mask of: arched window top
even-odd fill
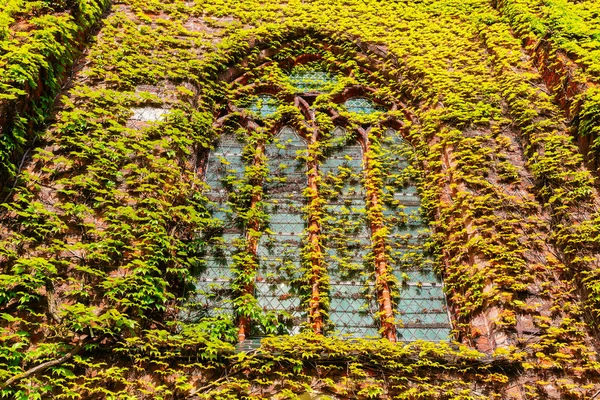
[[[276,141],[283,143],[287,143],[293,146],[305,146],[306,144],[302,138],[298,135],[294,129],[288,126],[284,126],[275,136]]]
[[[387,128],[384,134],[384,141],[390,144],[394,144],[398,145],[404,143],[406,143],[405,142],[401,134],[397,131],[391,128]]]
[[[231,134],[226,134],[221,137],[218,145],[215,149],[211,154],[216,155],[231,156],[229,155],[237,156],[241,155],[243,144],[237,139],[235,135],[230,133]]]
[[[347,133],[346,129],[343,128],[339,126],[336,126],[331,132],[330,140],[330,144],[335,147],[340,146],[346,144],[346,137]]]
[[[362,97],[354,97],[345,101],[344,105],[349,112],[359,114],[372,114],[376,112],[380,112],[384,110],[380,107],[377,107],[372,101],[366,98]]]
[[[251,112],[257,115],[261,118],[265,118],[270,116],[274,114],[277,110],[278,104],[278,100],[274,97],[270,95],[266,94],[260,94],[254,97],[250,105],[247,109]]]
[[[343,128],[339,126],[337,126],[333,129],[332,133],[332,137],[335,138],[344,138],[346,135],[346,130]]]
[[[357,135],[353,131],[349,131],[341,126],[336,126],[330,133],[327,139],[323,141],[325,142],[330,149],[329,151],[340,151],[342,147],[349,149],[354,153],[358,152],[359,156],[358,158],[361,158],[360,154],[362,154],[362,149],[360,141]]]
[[[267,147],[267,155],[274,158],[288,158],[293,159],[301,153],[302,154],[306,153],[306,143],[298,134],[294,129],[288,126],[285,126],[279,131]]]

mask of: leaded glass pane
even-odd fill
[[[329,315],[332,329],[336,334],[355,337],[378,336],[378,325],[373,316],[377,309],[373,288],[369,281],[370,275],[364,271],[370,244],[370,238],[366,222],[366,212],[364,194],[361,181],[362,177],[362,151],[360,145],[347,137],[346,132],[338,126],[332,133],[330,139],[322,144],[330,149],[329,154],[320,166],[320,173],[322,177],[322,195],[327,201],[323,218],[322,229],[326,254],[326,261],[330,278],[330,308]]]
[[[269,231],[264,234],[259,242],[258,253],[260,268],[257,276],[255,294],[260,306],[266,311],[275,311],[286,321],[290,333],[298,333],[305,311],[301,307],[301,303],[293,284],[301,278],[300,251],[302,244],[302,236],[305,224],[302,213],[303,202],[302,191],[306,186],[305,163],[300,157],[306,153],[306,144],[291,128],[285,127],[266,147],[267,162],[269,173],[265,186],[265,211],[269,216]]]
[[[248,108],[249,111],[263,118],[273,115],[277,111],[278,103],[277,99],[272,96],[263,94],[255,97],[252,102]]]
[[[265,184],[265,189],[270,197],[278,198],[281,197],[291,197],[295,198],[299,197],[306,186],[306,164],[301,158],[306,155],[307,149],[305,142],[289,127],[285,127],[281,131],[266,148],[267,161],[269,170],[269,175]]]
[[[390,255],[394,274],[400,284],[400,297],[396,311],[398,323],[398,339],[406,341],[419,340],[448,340],[450,333],[450,326],[441,279],[433,272],[432,260],[423,253],[423,243],[431,233],[421,218],[420,204],[408,164],[413,151],[394,130],[388,129],[381,139],[381,154],[382,168],[386,171],[383,194],[385,223],[390,231],[389,240]]]
[[[205,259],[205,265],[198,277],[196,283],[197,296],[196,300],[197,306],[203,316],[215,317],[220,316],[232,316],[230,281],[232,277],[229,265],[238,234],[226,234],[221,237],[212,239],[211,247]]]
[[[344,104],[347,110],[352,113],[361,114],[372,114],[376,112],[380,112],[384,110],[380,107],[376,107],[374,103],[370,99],[359,97],[354,98],[347,99]]]
[[[205,180],[210,189],[210,197],[213,198],[218,195],[226,195],[228,191],[227,182],[241,179],[243,175],[244,165],[242,158],[242,153],[243,145],[237,140],[233,134],[227,134],[222,136],[218,145],[213,152],[209,154],[205,175]]]
[[[337,82],[337,77],[326,72],[313,70],[308,70],[306,71],[293,71],[288,77],[292,85],[298,93],[311,92],[329,92]]]
[[[228,193],[243,176],[244,168],[242,157],[243,146],[233,134],[225,134],[220,139],[218,146],[209,154],[206,170],[206,182],[209,187],[208,198],[210,202],[209,207],[214,217],[222,222],[222,235],[209,238],[209,244],[203,267],[198,276],[196,285],[197,293],[196,301],[204,316],[220,316],[225,315],[232,318],[231,295],[230,285],[232,256],[241,238],[242,233],[237,226],[233,211],[228,202]]]

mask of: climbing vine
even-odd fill
[[[32,157],[24,163],[16,185],[2,199],[0,242],[0,394],[17,398],[269,398],[294,398],[305,392],[360,398],[550,398],[587,398],[598,391],[593,325],[598,317],[597,259],[599,243],[596,184],[573,143],[562,114],[514,34],[551,38],[566,52],[584,54],[574,44],[592,49],[596,39],[592,2],[563,3],[504,2],[496,10],[486,1],[355,2],[319,1],[157,1],[115,0],[69,89],[64,91]],[[272,134],[280,120],[308,138],[312,122],[322,133],[298,159],[324,166],[328,155],[356,139],[355,133],[368,127],[370,175],[341,167],[334,173],[313,175],[315,187],[305,190],[306,211],[324,234],[322,241],[304,241],[301,258],[322,260],[301,266],[301,277],[291,283],[305,305],[316,300],[311,322],[322,316],[325,333],[329,329],[328,310],[333,296],[325,272],[333,259],[349,278],[360,269],[341,251],[324,254],[355,227],[326,215],[326,200],[358,180],[383,203],[357,212],[364,222],[381,228],[364,261],[370,262],[378,245],[386,251],[382,263],[421,263],[427,257],[444,279],[454,325],[454,343],[393,343],[383,340],[342,340],[312,333],[266,338],[258,351],[235,352],[240,317],[251,318],[262,335],[289,330],[289,316],[262,311],[246,286],[257,273],[257,246],[271,235],[269,227],[269,168],[264,148],[277,143]],[[2,164],[17,172],[11,157],[17,146],[24,150],[30,121],[38,125],[46,118],[67,65],[73,62],[75,38],[99,21],[105,2],[10,2],[0,10],[1,109],[14,109],[12,121],[2,120]],[[234,133],[243,145],[243,174],[226,174],[228,222],[245,230],[235,242],[224,243],[222,231],[230,227],[217,215],[203,175],[203,161],[225,132]],[[207,315],[198,300],[196,282],[210,252],[232,251],[234,264],[232,317]],[[426,254],[399,255],[392,229],[411,222],[409,213],[384,214],[395,207],[393,192],[414,182],[433,235],[425,244]],[[291,76],[316,69],[338,76],[310,105],[315,118],[309,119],[291,102],[297,89]],[[358,88],[385,111],[353,116],[340,103],[347,90]],[[579,129],[594,131],[596,93],[590,88],[581,104]],[[271,93],[277,102],[273,115],[261,119],[251,108],[256,93]],[[392,309],[398,309],[404,281],[382,269],[380,282],[390,285]],[[595,81],[595,51],[581,57],[581,79]],[[402,150],[386,142],[386,129],[392,122],[411,148]],[[405,152],[409,166],[385,176],[381,171],[395,164],[390,154]],[[340,120],[347,133],[342,140],[331,134]],[[13,106],[25,98],[36,102],[18,111]],[[568,24],[581,7],[584,23]],[[376,297],[367,284],[363,295]]]
[[[109,4],[108,0],[52,1],[37,1],[9,0],[0,7],[0,79],[0,123],[2,127],[0,139],[0,174],[2,181],[0,188],[4,187],[5,181],[16,174],[20,166],[20,158],[36,136],[35,132],[44,122],[59,90],[70,74],[69,70],[78,56],[85,37],[93,26],[100,20],[102,14]]]

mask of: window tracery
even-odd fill
[[[313,69],[303,69],[301,70],[292,71],[288,76],[289,81],[295,89],[296,93],[319,92],[326,92],[332,88],[337,82],[337,77],[327,72]]]
[[[305,326],[318,332],[355,337],[375,337],[382,333],[391,340],[446,340],[449,334],[449,322],[441,283],[422,247],[428,231],[420,217],[419,202],[411,172],[410,157],[412,149],[396,130],[378,125],[357,127],[331,110],[330,117],[340,124],[332,129],[322,126],[316,111],[311,106],[315,94],[325,93],[338,83],[336,76],[324,71],[301,69],[290,72],[287,77],[295,91],[294,104],[304,116],[304,122],[292,121],[292,126],[270,125],[264,126],[251,120],[266,118],[277,112],[280,101],[270,94],[258,93],[247,107],[249,118],[245,123],[248,132],[258,132],[259,141],[244,143],[236,142],[231,134],[224,134],[219,145],[209,157],[206,179],[217,206],[215,212],[223,216],[224,232],[216,241],[221,264],[207,257],[207,268],[198,286],[207,308],[216,307],[215,298],[230,306],[221,307],[230,317],[239,319],[239,298],[254,301],[258,313],[278,321],[278,332],[296,333]],[[233,223],[236,211],[224,194],[237,190],[226,183],[235,181],[258,189],[245,213],[262,213],[268,222],[259,227]],[[227,291],[226,286],[236,286],[236,277],[225,271],[243,251],[252,266],[245,272],[252,274],[251,282],[245,286],[246,292]],[[384,108],[364,96],[349,96],[342,100],[346,111],[360,116],[386,112]],[[240,323],[240,340],[272,332],[250,324],[251,317]],[[251,182],[247,179],[248,168],[265,169],[262,180]],[[243,157],[244,146],[254,152],[254,157]],[[229,245],[240,241],[235,250]]]

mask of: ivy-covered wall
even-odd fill
[[[526,1],[498,0],[493,5],[507,17],[516,34],[521,40],[528,53],[532,54],[535,64],[540,70],[547,86],[556,93],[556,101],[564,111],[570,122],[572,133],[577,139],[581,152],[586,156],[590,166],[597,170],[600,164],[599,159],[600,94],[597,87],[600,77],[600,5],[595,1],[584,1],[574,2],[562,0]]]
[[[336,398],[543,399],[585,399],[598,395],[597,322],[600,317],[600,220],[597,176],[587,169],[570,133],[573,127],[533,63],[515,27],[533,1],[493,4],[485,0],[353,1],[115,0],[68,90],[63,91],[47,127],[21,169],[16,185],[3,196],[0,222],[0,394],[15,398],[164,398],[297,398],[308,393]],[[247,82],[235,81],[243,74],[267,86],[279,82],[281,72],[270,64],[271,59],[297,58],[303,48],[350,72],[353,82],[373,88],[372,97],[382,103],[393,101],[402,107],[386,116],[402,122],[402,135],[415,147],[415,180],[434,234],[429,249],[444,279],[454,325],[454,343],[396,343],[368,340],[345,341],[312,333],[267,338],[260,349],[249,353],[235,353],[236,332],[229,321],[213,317],[187,321],[181,316],[193,307],[193,283],[211,235],[223,225],[210,212],[200,160],[216,142],[224,124],[218,118]],[[20,114],[20,126],[3,119],[6,154],[12,153],[31,114]],[[3,92],[9,102],[28,98],[26,87],[8,82]],[[580,58],[574,68],[592,82],[596,59]],[[4,23],[3,44],[18,39],[18,17]],[[558,22],[546,39],[568,37],[568,24]],[[572,3],[544,2],[544,10],[573,9]],[[336,105],[326,95],[315,102],[317,111]],[[579,120],[594,114],[594,102],[584,102]],[[18,2],[1,15],[18,15],[26,6]],[[58,87],[49,83],[41,96],[50,96]],[[595,27],[599,16],[590,11],[586,18]],[[47,69],[52,58],[34,58]],[[0,65],[19,71],[15,60]],[[334,125],[323,112],[320,123]],[[33,2],[43,11],[47,2]],[[538,20],[550,24],[541,12]],[[571,43],[589,43],[574,37]]]
[[[97,24],[109,4],[109,0],[44,0],[38,1],[16,0],[5,0],[0,6],[0,190],[16,175],[22,165],[21,158],[27,149],[32,145],[50,110],[60,89],[72,76],[71,68],[76,58],[81,52],[86,36],[92,27]]]

